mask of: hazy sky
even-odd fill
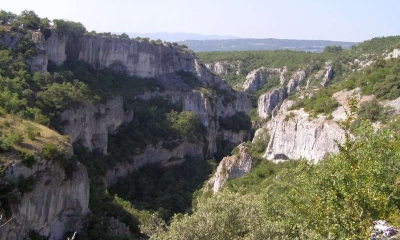
[[[92,30],[108,32],[138,32],[142,33],[155,32],[185,32],[205,34],[226,35],[251,38],[321,39],[332,40],[363,41],[378,36],[400,35],[400,0],[266,0],[125,0],[1,0],[0,8],[17,13],[25,9],[33,10],[41,17],[47,17],[51,20],[57,18],[82,22],[88,30]]]

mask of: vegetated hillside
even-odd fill
[[[1,172],[0,239],[65,239],[77,231],[76,239],[318,239],[366,239],[369,235],[373,220],[384,219],[394,226],[400,226],[398,177],[400,148],[398,119],[399,37],[372,39],[348,51],[336,46],[326,47],[322,54],[286,51],[246,52],[238,59],[234,53],[219,56],[211,54],[207,65],[211,72],[194,57],[188,49],[169,43],[144,39],[132,40],[124,34],[88,33],[82,24],[63,20],[53,20],[54,25],[29,10],[17,15],[0,11],[0,70]],[[226,185],[219,193],[210,192],[207,179],[217,164],[213,156],[223,164],[212,176]],[[74,156],[65,139],[42,124],[70,135]],[[248,93],[235,91],[219,77],[225,78],[233,73],[230,84]],[[253,96],[252,122],[249,116],[250,100],[247,95]],[[241,166],[244,156],[253,169]],[[252,126],[257,130],[252,142],[249,130]],[[357,97],[345,101],[351,93]],[[233,147],[244,141],[239,150]],[[233,158],[222,158],[232,152]]]
[[[85,27],[78,22],[40,18],[32,11],[25,11],[18,15],[0,10],[0,91],[1,129],[0,142],[1,172],[0,239],[65,239],[77,231],[76,239],[128,239],[145,237],[145,231],[140,229],[140,225],[151,225],[153,220],[168,222],[172,214],[191,212],[192,202],[201,186],[215,167],[214,155],[222,157],[239,143],[250,138],[251,121],[247,114],[251,103],[246,94],[235,91],[217,76],[208,71],[186,47],[171,43],[146,39],[130,39],[126,34],[114,35],[107,33],[87,32]],[[44,125],[69,136],[64,141],[69,140],[67,155],[58,143],[59,136],[51,137]],[[234,119],[240,119],[243,124],[235,125],[231,124]],[[47,144],[47,138],[51,139],[51,144]],[[71,142],[74,147],[72,156]]]
[[[287,67],[289,71],[288,74],[298,69],[304,69],[309,75],[321,69],[327,61],[332,61],[332,64],[336,64],[338,69],[336,71],[341,70],[339,64],[343,64],[347,65],[357,58],[362,64],[362,60],[366,62],[381,57],[384,52],[390,52],[394,49],[399,47],[399,36],[376,38],[366,41],[354,46],[350,49],[345,49],[338,45],[326,46],[321,53],[315,53],[300,51],[281,50],[269,51],[252,51],[234,52],[230,51],[226,52],[205,52],[197,53],[197,56],[206,64],[220,63],[223,68],[223,78],[234,87],[239,84],[244,82],[248,73],[255,69],[263,67],[272,68],[278,68]]]
[[[221,174],[217,172],[211,179],[227,177],[224,188],[215,194],[210,193],[210,181],[205,185],[202,196],[193,214],[175,218],[166,232],[154,229],[153,239],[187,239],[212,236],[216,239],[363,239],[370,238],[372,221],[386,219],[391,225],[400,226],[397,175],[399,167],[399,131],[398,120],[399,106],[398,79],[400,38],[396,36],[365,41],[351,50],[342,50],[336,47],[328,47],[322,54],[315,54],[285,51],[257,52],[204,53],[198,54],[209,68],[228,80],[230,75],[234,75],[234,81],[230,81],[236,88],[245,90],[258,100],[254,102],[253,125],[259,128],[253,141],[245,144],[247,153],[253,157],[253,168],[247,175],[234,179],[242,160],[235,149],[232,153],[236,162],[228,164]],[[325,155],[318,159],[313,158],[323,149]],[[301,55],[312,60],[308,63],[302,61]],[[305,147],[307,154],[302,157],[301,148]],[[265,162],[265,158],[283,163]],[[380,239],[379,233],[375,233],[372,239]],[[246,74],[239,74],[245,68]],[[294,63],[293,59],[301,59]],[[312,160],[319,160],[317,164]]]
[[[178,42],[187,45],[191,49],[196,52],[205,52],[224,51],[222,52],[231,51],[250,51],[273,50],[285,49],[294,51],[298,51],[319,52],[323,51],[326,46],[336,45],[348,49],[357,44],[356,42],[327,41],[325,40],[300,40],[278,39],[269,38],[265,39],[243,39],[199,40],[191,40],[189,37],[188,40]]]

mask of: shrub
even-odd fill
[[[41,156],[48,160],[56,160],[56,159],[63,162],[65,158],[65,149],[60,148],[62,147],[57,147],[57,146],[51,143],[46,143],[43,147],[41,151]]]
[[[36,162],[35,158],[34,157],[30,152],[24,151],[18,151],[18,155],[19,155],[21,159],[23,164],[28,167],[31,168]]]
[[[375,122],[379,120],[383,120],[384,116],[383,111],[384,113],[384,108],[374,97],[374,99],[362,103],[358,111],[358,116],[362,119],[366,120],[370,120],[371,122]]]
[[[82,36],[86,33],[86,29],[82,23],[59,19],[58,19],[53,20],[53,21],[55,28],[59,34],[61,36],[70,35],[74,37],[77,37]]]
[[[26,135],[27,133],[28,138],[33,141],[36,140],[36,137],[40,136],[40,129],[32,124],[30,123],[25,123],[24,126],[24,131]]]
[[[3,143],[4,144],[7,146],[19,145],[20,144],[23,142],[23,137],[21,133],[13,132],[9,133],[4,133],[2,137]]]

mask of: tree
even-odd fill
[[[55,29],[56,29],[60,36],[66,35],[70,35],[74,37],[77,37],[82,36],[86,33],[86,29],[82,23],[78,22],[69,21],[60,19],[55,19],[53,21]]]
[[[125,33],[122,33],[119,37],[122,39],[130,39],[129,35]]]
[[[0,24],[3,25],[4,25],[16,19],[16,15],[15,14],[11,12],[7,12],[3,10],[0,10]]]
[[[20,21],[23,25],[24,23],[24,27],[32,29],[38,29],[41,22],[40,16],[39,18],[34,11],[23,10],[21,13],[18,17],[18,21]]]

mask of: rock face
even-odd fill
[[[335,140],[340,143],[344,143],[344,130],[335,122],[331,120],[327,120],[326,117],[320,116],[315,119],[310,119],[310,115],[302,110],[294,110],[296,111],[285,112],[281,112],[268,123],[267,127],[271,136],[266,152],[263,157],[272,160],[276,160],[297,159],[304,158],[308,160],[320,160],[326,153],[339,151]]]
[[[240,75],[243,63],[240,61],[234,62],[236,63],[231,63],[227,61],[217,61],[219,62],[207,63],[204,65],[211,71],[222,77],[231,73],[231,72],[235,72],[236,75]]]
[[[400,57],[400,49],[394,49],[393,51],[388,54],[385,58],[386,59],[396,58]]]
[[[285,83],[283,75],[286,70],[285,67],[282,74],[281,72],[281,86],[277,88],[273,89],[266,93],[261,95],[258,100],[258,107],[257,111],[260,118],[265,119],[269,117],[278,110],[278,106],[291,94],[295,92],[300,89],[300,84],[305,80],[306,76],[305,72],[303,70],[299,70],[294,73],[289,80],[286,85],[282,85]]]
[[[72,142],[81,141],[84,146],[91,150],[96,148],[107,154],[108,134],[114,132],[121,124],[130,122],[133,117],[133,112],[125,112],[123,105],[123,99],[120,97],[114,99],[109,100],[104,104],[100,104],[84,106],[77,109],[73,109],[65,111],[61,114],[61,119],[64,125],[63,127],[64,133],[70,135]]]
[[[71,177],[66,176],[64,168],[55,162],[41,160],[30,169],[19,163],[9,165],[6,170],[6,178],[16,180],[21,174],[25,177],[33,176],[36,180],[35,188],[30,192],[24,194],[18,204],[12,208],[15,213],[15,219],[1,228],[0,235],[0,240],[21,240],[25,238],[31,229],[44,236],[49,236],[49,240],[57,240],[61,239],[66,231],[79,231],[82,226],[84,217],[91,212],[88,210],[89,196],[89,181],[87,172],[84,166],[78,163],[77,168]]]
[[[284,69],[274,68],[268,68],[262,67],[254,70],[249,73],[246,78],[246,81],[244,82],[242,87],[244,91],[249,92],[253,92],[258,90],[272,78],[276,77],[282,79],[283,77]]]
[[[303,82],[306,76],[305,72],[301,70],[300,70],[296,72],[292,75],[292,77],[289,81],[287,85],[287,95],[289,95],[295,92],[300,84]]]
[[[139,41],[114,38],[96,37],[82,37],[80,40],[79,60],[82,60],[100,69],[107,67],[112,69],[125,71],[129,75],[133,75],[143,77],[152,77],[181,70],[189,71],[193,71],[193,55],[186,53],[179,47],[158,44],[152,45],[148,43]]]
[[[260,96],[258,100],[258,114],[261,118],[265,119],[271,116],[272,113],[277,107],[287,96],[287,95],[286,91],[282,88],[277,88],[279,89],[274,89]]]
[[[246,174],[251,171],[252,165],[253,160],[250,154],[247,153],[244,144],[240,144],[238,147],[239,151],[237,155],[235,155],[223,158],[223,159],[218,166],[216,172],[213,177],[209,180],[208,185],[212,186],[213,193],[216,193],[221,190],[224,184],[230,179],[235,179],[240,177]]]
[[[322,80],[321,85],[324,87],[328,86],[329,82],[333,79],[333,75],[334,73],[333,68],[332,66],[328,66],[327,68],[326,66],[326,71],[323,79]]]
[[[187,52],[182,47],[163,44],[152,44],[142,41],[105,37],[83,36],[78,38],[69,36],[60,36],[55,30],[47,40],[41,32],[30,31],[31,38],[39,51],[39,54],[33,58],[29,68],[33,72],[45,72],[47,68],[48,59],[60,66],[66,60],[72,61],[79,60],[85,61],[98,69],[110,68],[119,71],[123,71],[129,75],[133,76],[148,77],[155,77],[161,75],[175,72],[181,70],[190,71],[194,72],[194,63],[195,57]],[[18,41],[25,35],[19,33],[13,37],[6,33],[0,40],[0,44],[16,49]]]

